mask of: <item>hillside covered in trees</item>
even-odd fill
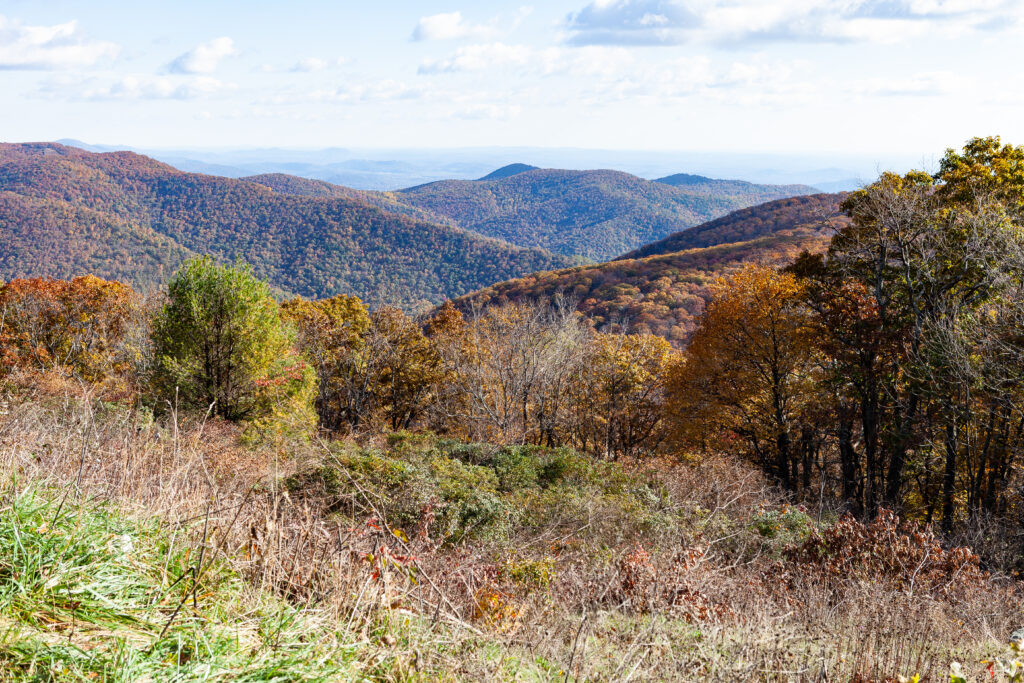
[[[360,190],[320,180],[281,173],[268,173],[241,178],[269,188],[278,193],[303,197],[326,198],[344,198],[353,199],[376,207],[386,211],[423,221],[445,225],[455,225],[452,221],[442,216],[436,216],[430,212],[402,202],[394,193]]]
[[[321,181],[280,174],[268,174],[246,178],[281,192],[303,196],[353,197],[389,211],[429,221],[456,226],[522,246],[543,247],[556,253],[601,261],[739,208],[782,198],[801,196],[815,191],[804,185],[765,185],[680,174],[653,182],[618,171],[570,171],[538,168],[520,163],[501,168],[478,180],[446,180],[394,192],[378,192],[355,190]]]
[[[633,259],[728,243],[745,241],[783,232],[807,229],[814,231],[829,227],[835,230],[846,224],[849,219],[841,212],[841,203],[848,196],[844,193],[822,194],[792,197],[768,202],[733,212],[725,216],[674,234],[618,257],[620,259]]]
[[[96,274],[144,285],[160,282],[189,254],[206,253],[226,260],[243,259],[280,291],[317,297],[343,292],[359,295],[373,304],[396,304],[411,310],[525,273],[571,264],[574,260],[538,249],[517,247],[447,225],[426,222],[377,208],[355,196],[282,194],[253,182],[180,172],[165,164],[128,152],[96,154],[52,143],[0,145],[0,277]]]
[[[849,220],[839,212],[840,194],[821,194],[780,200],[736,211],[722,218],[688,229],[611,262],[535,274],[496,284],[455,301],[464,311],[475,306],[509,302],[550,301],[560,296],[575,303],[579,311],[593,320],[599,329],[625,329],[656,334],[679,346],[684,345],[698,324],[715,281],[749,263],[786,264],[803,251],[820,252],[826,247],[830,235]]]
[[[623,172],[604,170],[577,171],[548,169],[530,169],[493,179],[441,181],[392,193],[396,200],[475,232],[522,246],[542,247],[559,254],[582,256],[599,262],[734,210],[773,199],[814,192],[810,187],[757,185],[735,181],[718,181],[695,176],[694,182],[678,186],[647,180]]]
[[[754,183],[742,180],[709,178],[705,176],[685,173],[679,173],[656,179],[656,182],[679,188],[684,188],[690,192],[707,196],[724,196],[747,197],[751,200],[751,204],[769,201],[784,196],[798,196],[814,191],[810,186],[798,184],[780,185],[770,185]]]

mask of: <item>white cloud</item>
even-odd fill
[[[168,70],[173,73],[192,74],[209,74],[215,71],[219,63],[223,58],[238,54],[233,41],[230,37],[220,37],[201,44],[174,59],[168,66]]]
[[[627,47],[599,45],[535,49],[527,46],[492,43],[462,47],[447,58],[421,64],[420,74],[510,70],[533,87],[542,78],[554,78],[563,86],[553,89],[506,85],[507,91],[517,93],[514,104],[528,103],[531,92],[546,92],[542,97],[547,102],[576,100],[587,105],[644,100],[656,104],[672,104],[691,97],[709,102],[778,105],[792,98],[793,103],[812,93],[829,90],[830,84],[811,81],[808,64],[801,62],[769,61],[759,57],[748,60],[713,59],[707,55],[673,59],[643,60],[636,50]],[[505,107],[486,101],[464,103],[456,116],[476,118],[508,118],[510,114],[499,114]],[[484,77],[490,82],[502,77],[489,73]]]
[[[89,66],[104,58],[114,58],[119,52],[119,47],[113,43],[90,40],[82,36],[75,21],[49,26],[26,26],[17,21],[0,15],[0,69],[66,69]]]
[[[570,14],[567,20],[569,35],[567,42],[572,45],[671,45],[686,42],[692,30],[700,24],[700,17],[685,6],[673,0],[595,0],[577,12]]]
[[[446,40],[485,37],[493,33],[493,26],[478,24],[473,24],[464,20],[460,11],[421,17],[412,34],[412,40],[417,41]]]
[[[576,78],[589,78],[598,77],[605,80],[617,78],[632,71],[636,66],[637,60],[634,52],[626,47],[595,45],[571,49],[555,48],[544,51],[540,56],[545,74],[565,73]]]
[[[314,56],[300,59],[288,66],[282,66],[281,64],[263,63],[252,70],[266,74],[295,73],[316,73],[351,64],[352,60],[345,57],[340,57],[329,59]]]
[[[420,65],[419,70],[421,74],[480,70],[497,67],[516,66],[524,66],[529,63],[534,56],[534,51],[530,47],[519,45],[509,45],[502,43],[490,43],[465,46],[460,48],[449,58],[425,62]]]
[[[805,43],[852,42],[898,43],[914,37],[955,38],[971,32],[1000,30],[1020,25],[1024,16],[1024,3],[1020,0],[771,0],[688,0],[688,5],[676,0],[595,0],[566,18],[564,42],[570,45],[674,45],[686,42],[698,42],[738,47],[775,42]]]
[[[329,62],[323,59],[311,57],[298,61],[290,70],[294,72],[311,72],[322,71],[330,66]]]
[[[207,76],[182,77],[178,76],[158,76],[146,74],[133,74],[112,79],[94,78],[83,80],[70,77],[63,77],[43,83],[37,92],[40,96],[53,99],[67,99],[85,101],[177,100],[192,100],[235,89],[238,86]]]
[[[125,76],[107,85],[84,89],[80,96],[84,99],[97,100],[142,100],[163,99],[190,100],[214,94],[235,87],[209,76],[200,76],[183,80],[174,78],[155,76]]]
[[[486,103],[472,104],[454,111],[452,115],[456,118],[467,120],[506,120],[517,117],[522,112],[522,107],[518,105],[506,105]]]
[[[588,46],[577,48],[553,47],[538,49],[523,45],[509,45],[501,43],[490,43],[463,46],[446,58],[422,62],[419,68],[419,74],[467,72],[495,69],[512,69],[524,75],[538,76],[566,75],[578,78],[608,78],[621,77],[638,63],[634,52],[628,48],[615,46]]]
[[[931,97],[947,95],[951,93],[961,91],[968,87],[969,83],[952,72],[942,71],[919,73],[907,77],[875,78],[862,80],[852,84],[852,90],[859,94],[871,96],[900,97]]]
[[[392,80],[385,80],[371,83],[357,84],[347,84],[334,89],[321,89],[310,94],[309,98],[315,101],[346,103],[358,103],[406,100],[422,98],[426,92],[423,88],[411,86],[401,82]],[[292,98],[289,103],[296,101]],[[285,103],[283,100],[276,103]]]
[[[782,0],[772,3],[757,4],[753,7],[716,2],[705,19],[721,40],[745,42],[851,42],[898,43],[917,37],[927,37],[931,39],[951,39],[971,32],[996,30],[1014,25],[1020,19],[1022,3],[1018,0],[852,0],[836,3],[822,0]]]

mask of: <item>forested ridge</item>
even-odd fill
[[[513,276],[573,262],[539,249],[520,248],[462,230],[390,213],[352,197],[301,197],[278,193],[252,182],[179,172],[169,166],[129,152],[95,154],[51,143],[0,146],[0,190],[5,193],[8,212],[0,215],[0,236],[4,241],[2,275],[65,275],[89,272],[143,284],[157,281],[161,272],[171,272],[188,253],[208,253],[227,260],[244,259],[280,290],[311,296],[328,296],[340,292],[357,294],[376,305],[388,303],[415,309]],[[108,235],[107,245],[96,244],[95,235]]]
[[[622,172],[606,170],[575,171],[551,169],[534,169],[491,180],[470,181],[454,180],[441,181],[392,193],[398,201],[450,220],[464,228],[520,245],[540,246],[560,254],[581,256],[598,261],[608,259],[645,244],[737,209],[772,199],[813,192],[810,187],[756,185],[734,181],[703,179],[683,187],[647,180]]]
[[[632,259],[733,242],[745,241],[784,231],[790,231],[804,228],[812,230],[837,229],[846,223],[848,219],[841,211],[841,205],[847,193],[823,193],[781,199],[742,209],[695,227],[679,232],[618,257],[618,259]]]
[[[538,168],[515,163],[477,180],[445,180],[394,192],[359,191],[320,181],[279,174],[268,174],[247,178],[281,192],[306,196],[343,196],[357,198],[387,210],[434,222],[453,225],[522,246],[543,247],[556,253],[601,261],[734,210],[778,198],[805,195],[814,189],[800,185],[764,185],[681,174],[653,182],[619,171],[598,170],[576,171]]]
[[[799,184],[779,185],[761,184],[740,180],[711,178],[695,174],[679,173],[656,179],[655,182],[686,189],[694,194],[748,196],[754,201],[749,203],[759,203],[772,200],[784,196],[799,196],[814,191],[810,186]]]
[[[161,284],[177,264],[193,253],[171,238],[157,232],[147,224],[114,214],[86,208],[67,201],[27,196],[7,191],[0,191],[0,237],[4,241],[0,253],[0,270],[5,278],[32,277],[41,273],[54,277],[68,278],[84,273],[100,273],[109,278],[131,282],[144,289]]]
[[[825,249],[830,235],[849,221],[840,211],[841,194],[821,194],[783,199],[736,211],[726,216],[683,231],[610,262],[534,274],[496,284],[456,300],[457,305],[464,308],[479,304],[532,301],[550,301],[559,296],[571,301],[600,328],[620,329],[657,334],[682,347],[696,328],[716,280],[750,262],[786,264],[803,251],[819,252]]]
[[[259,184],[283,194],[307,197],[330,198],[348,198],[357,200],[389,212],[429,222],[447,225],[455,225],[451,220],[403,202],[392,192],[384,192],[360,190],[319,180],[281,173],[269,173],[242,178],[245,180]]]

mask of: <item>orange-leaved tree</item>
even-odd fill
[[[0,287],[0,359],[5,370],[18,367],[42,370],[56,369],[74,374],[87,381],[96,382],[124,373],[138,363],[145,351],[144,335],[132,335],[132,326],[139,323],[140,298],[126,285],[89,276],[66,280],[46,278],[15,279]]]
[[[728,281],[719,281],[702,322],[680,362],[668,373],[666,413],[675,442],[683,448],[712,448],[735,445],[775,476],[786,487],[797,483],[797,443],[806,406],[814,401],[814,343],[810,318],[802,303],[802,286],[795,276],[764,266],[750,264]]]

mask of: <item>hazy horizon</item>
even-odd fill
[[[392,190],[441,179],[476,179],[510,163],[524,163],[540,167],[576,170],[603,169],[618,170],[651,179],[682,173],[774,184],[803,184],[829,191],[851,189],[871,180],[882,170],[933,169],[937,155],[914,157],[907,155],[888,155],[816,153],[685,150],[628,150],[562,147],[498,146],[417,148],[357,147],[295,148],[263,146],[168,148],[98,143],[68,138],[54,140],[93,151],[130,150],[150,156],[183,170],[240,177],[262,173],[282,172],[370,190]]]

